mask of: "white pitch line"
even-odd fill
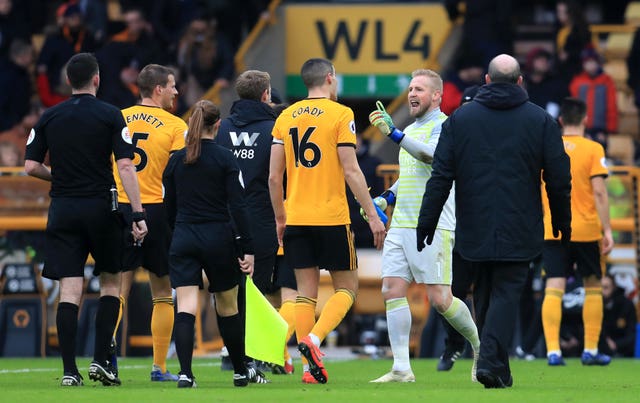
[[[9,374],[36,373],[37,372],[55,372],[60,371],[60,368],[23,368],[19,369],[0,369],[0,375]],[[192,365],[195,367],[219,367],[221,364],[218,362],[211,363],[205,362],[194,362]],[[148,368],[148,365],[119,365],[117,370],[126,369],[141,369]]]

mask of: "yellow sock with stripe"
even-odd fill
[[[301,296],[297,296],[295,306],[295,327],[296,337],[298,342],[309,334],[315,325],[315,312],[317,301],[317,299],[310,298]],[[307,361],[303,356],[302,359],[303,365],[308,365]]]
[[[151,328],[153,347],[153,364],[159,367],[164,374],[167,371],[166,366],[166,359],[170,344],[174,321],[174,306],[173,299],[170,295],[169,297],[163,297],[153,298],[153,308],[151,322]]]
[[[284,343],[288,342],[292,336],[295,329],[295,301],[291,300],[286,300],[282,302],[279,312],[280,316],[287,322],[288,326],[286,338]],[[287,347],[285,343],[284,356],[286,362],[290,357]]]
[[[547,347],[547,354],[556,354],[561,355],[560,342],[559,344],[560,332],[560,328],[562,316],[562,298],[565,290],[554,288],[545,288],[545,295],[542,306],[542,321],[546,345]]]
[[[113,339],[115,339],[122,319],[124,310],[125,308],[126,298],[125,300],[124,296],[120,295],[119,298],[120,302],[120,306],[117,321],[115,326],[113,335]]]
[[[355,301],[355,296],[352,291],[344,288],[340,288],[332,295],[326,303],[317,322],[310,333],[318,337],[320,342],[325,339],[328,334],[338,326]]]
[[[603,318],[603,304],[602,291],[600,287],[585,287],[585,296],[582,315],[583,316],[584,332],[584,350],[589,351],[596,354],[598,350],[598,343],[601,331]]]
[[[479,352],[480,342],[477,328],[474,322],[470,312],[467,306],[463,301],[456,297],[453,297],[452,302],[448,309],[442,314],[451,326],[468,340],[475,352]]]

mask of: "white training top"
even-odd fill
[[[427,181],[431,178],[432,165],[417,159],[404,149],[401,141],[400,145],[398,190],[396,203],[393,213],[391,228],[416,228],[420,209]],[[405,137],[425,143],[427,155],[433,156],[439,139],[442,123],[448,117],[437,108],[415,121],[404,130]],[[453,186],[440,216],[437,228],[455,231],[456,222],[455,217],[455,186]]]

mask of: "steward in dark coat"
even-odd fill
[[[456,191],[456,249],[463,258],[471,262],[471,268],[475,275],[474,302],[481,345],[474,377],[487,388],[503,388],[512,386],[513,382],[509,364],[509,353],[518,306],[529,268],[529,262],[543,251],[543,218],[541,198],[541,177],[545,180],[551,211],[551,220],[554,233],[562,232],[562,243],[571,242],[571,179],[569,158],[566,154],[558,125],[544,110],[528,101],[518,63],[513,57],[503,54],[494,58],[489,65],[486,84],[479,89],[473,101],[459,108],[443,123],[441,135],[434,157],[432,177],[427,183],[419,216],[417,231],[418,251],[424,247],[423,240],[431,244],[441,210],[455,181]]]
[[[542,252],[543,240],[543,229],[541,195],[541,176],[545,180],[554,223],[571,223],[569,159],[564,150],[560,129],[554,120],[541,108],[528,101],[527,93],[518,85],[500,82],[485,85],[479,89],[475,99],[458,110],[443,123],[441,138],[435,153],[432,178],[427,185],[419,220],[426,228],[435,230],[439,215],[454,180],[456,188],[456,248],[465,259],[473,261],[530,261]]]

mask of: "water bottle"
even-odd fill
[[[114,212],[118,211],[118,196],[117,189],[114,184],[113,186],[112,184],[110,191],[111,197],[111,211]]]

